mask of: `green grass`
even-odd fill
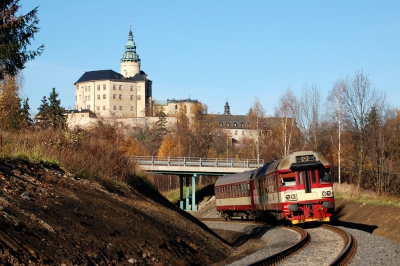
[[[391,206],[400,207],[400,199],[398,198],[391,197],[379,196],[375,193],[371,191],[357,191],[356,185],[346,184],[339,184],[334,183],[334,193],[336,199],[343,199],[348,200],[353,202],[384,206]]]

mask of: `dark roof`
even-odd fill
[[[93,71],[85,72],[76,83],[85,82],[95,80],[112,80],[121,79],[125,78],[120,74],[112,70],[99,70],[97,71]]]
[[[245,123],[247,122],[246,117],[246,115],[217,115],[213,114],[218,122],[230,122]]]
[[[130,81],[145,81],[147,80],[145,71],[140,71],[140,73],[136,74],[134,77],[126,78],[123,75],[112,70],[99,70],[97,71],[89,71],[84,73],[78,80],[75,84],[78,83],[90,81],[109,80]],[[147,81],[151,82],[150,80]]]

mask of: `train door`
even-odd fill
[[[299,186],[300,188],[304,188],[306,194],[307,193],[312,193],[312,189],[318,187],[317,180],[317,174],[315,169],[311,169],[313,170],[306,170],[298,171],[298,180]]]

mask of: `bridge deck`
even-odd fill
[[[249,159],[235,159],[207,158],[181,157],[170,157],[166,158],[150,157],[132,157],[138,164],[141,169],[150,172],[161,174],[190,174],[213,175],[223,175],[236,173],[251,170],[262,166],[264,162],[263,160]]]

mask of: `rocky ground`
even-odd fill
[[[212,231],[194,217],[210,217],[216,215],[213,198],[202,202],[200,211],[191,215],[177,208],[162,197],[157,191],[138,185],[137,189],[125,188],[113,193],[93,182],[79,179],[59,169],[23,163],[17,163],[0,159],[0,265],[142,265],[208,265],[228,260],[248,254],[260,247],[256,240],[234,232]],[[400,245],[399,208],[388,206],[376,206],[354,203],[343,200],[337,200],[337,210],[332,223],[349,227],[361,229],[390,238]]]

